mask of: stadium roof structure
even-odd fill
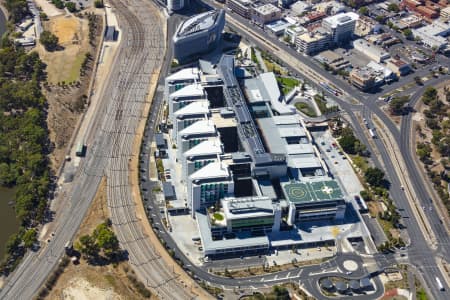
[[[210,11],[196,15],[182,23],[177,32],[177,36],[185,36],[204,30],[208,29],[214,25],[218,16],[221,11],[215,10]]]
[[[333,180],[325,180],[323,181],[305,182],[301,182],[287,183],[282,185],[282,188],[288,201],[295,204],[326,201],[343,199],[343,194],[337,182]]]

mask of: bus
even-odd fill
[[[81,143],[78,143],[76,150],[76,156],[82,157],[85,156],[86,149],[86,145],[84,143],[80,142]]]

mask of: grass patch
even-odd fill
[[[351,157],[353,162],[356,166],[357,167],[363,172],[365,172],[366,171],[368,167],[368,163],[366,159],[364,157],[357,155]]]
[[[428,298],[424,289],[422,288],[418,290],[416,294],[418,300],[428,300]]]
[[[116,280],[115,282],[115,278],[112,275],[108,274],[104,276],[105,280],[112,286],[115,286]]]
[[[222,214],[217,212],[213,214],[214,219],[218,221],[222,221],[224,218]]]
[[[295,104],[296,109],[300,111],[306,115],[310,117],[317,117],[317,115],[315,111],[311,106],[306,103],[300,102],[296,103]]]
[[[294,87],[299,85],[300,82],[297,79],[289,77],[278,77],[276,78],[279,85],[281,86],[283,94],[285,95],[289,93]],[[270,71],[269,67],[268,70]]]
[[[85,56],[85,54],[81,53],[79,53],[75,59],[72,65],[72,67],[69,71],[66,79],[64,80],[67,82],[71,82],[78,81],[80,76],[80,72],[81,66],[84,60]]]

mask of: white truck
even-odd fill
[[[377,138],[377,136],[374,129],[370,128],[372,129],[369,129],[369,133],[370,135],[373,139]]]
[[[441,291],[445,291],[445,289],[442,283],[438,277],[436,277],[436,281],[439,289]]]

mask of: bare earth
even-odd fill
[[[89,44],[89,31],[87,17],[79,18],[72,15],[50,17],[50,21],[44,22],[44,28],[55,34],[59,39],[59,44],[63,49],[51,52],[46,51],[42,45],[38,44],[36,50],[39,54],[41,58],[47,65],[47,84],[44,86],[43,91],[48,103],[48,113],[47,122],[50,133],[50,137],[53,147],[50,157],[52,164],[52,170],[55,172],[59,167],[65,156],[68,144],[71,138],[79,118],[84,110],[90,80],[93,69],[94,63],[93,59],[89,62],[84,75],[80,77],[80,68],[87,52],[91,53],[92,57],[96,57],[96,48]],[[99,45],[102,29],[102,18],[100,15],[96,44]],[[66,85],[60,85],[63,81]]]
[[[89,265],[82,259],[79,265],[69,264],[46,299],[89,300],[107,300],[130,299],[148,299],[141,296],[135,289],[126,276],[132,271],[127,262],[122,262],[117,265],[95,266]],[[101,184],[96,196],[76,236],[76,239],[85,234],[91,233],[97,225],[105,221],[109,216],[109,212],[106,199],[106,180],[104,179]],[[149,299],[157,299],[153,297]]]

